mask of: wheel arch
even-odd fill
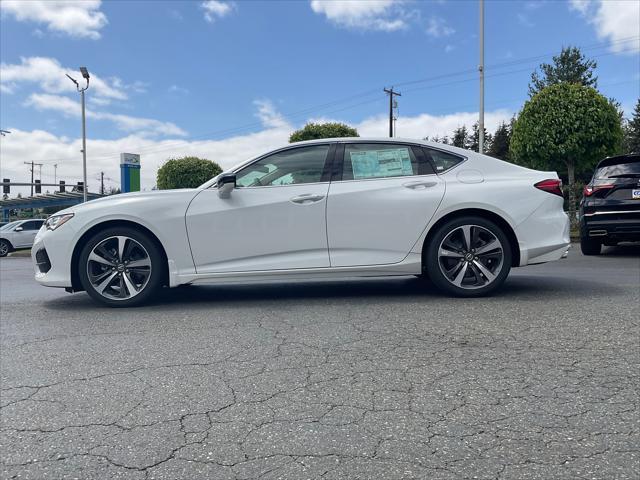
[[[428,245],[435,233],[441,225],[456,218],[468,216],[477,216],[491,221],[500,227],[508,238],[512,253],[512,267],[516,267],[520,265],[520,259],[521,253],[517,237],[514,230],[508,221],[498,214],[491,211],[479,208],[464,208],[450,212],[438,219],[431,227],[425,238],[422,248],[422,260],[424,268],[426,250]]]
[[[108,228],[119,227],[126,227],[133,228],[149,236],[159,249],[163,257],[164,263],[164,279],[163,284],[169,285],[168,257],[162,243],[158,238],[150,229],[139,223],[129,220],[107,220],[96,224],[91,227],[77,240],[72,253],[70,269],[71,268],[72,291],[82,291],[83,289],[79,276],[78,270],[80,253],[85,243],[94,235],[100,231]]]
[[[4,238],[0,238],[0,241],[4,241],[8,244],[9,248],[9,252],[10,251],[14,250],[14,247],[11,241],[3,237]]]

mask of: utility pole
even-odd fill
[[[77,89],[81,94],[82,120],[82,143],[83,165],[83,202],[87,202],[87,188],[88,190],[87,181],[86,156],[86,126],[85,103],[85,92],[89,87],[90,76],[86,67],[80,67],[79,69],[83,77],[86,81],[86,85],[84,88],[80,88],[78,82],[68,74],[65,75],[76,85]]]
[[[394,135],[394,118],[393,114],[394,102],[394,96],[401,96],[401,93],[394,91],[393,86],[389,89],[383,89],[389,96],[389,136],[391,139]]]
[[[479,16],[480,20],[479,33],[480,50],[479,54],[480,58],[479,64],[480,84],[479,118],[478,126],[479,138],[478,150],[481,155],[484,151],[484,0],[479,0]]]
[[[102,172],[100,173],[101,179],[101,183],[100,194],[103,195],[104,195],[104,172]]]
[[[31,181],[31,195],[29,196],[33,196],[34,192],[34,167],[39,165],[41,173],[42,163],[36,163],[33,161],[29,162],[23,162],[24,164],[29,165],[30,165]]]

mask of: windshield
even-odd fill
[[[630,163],[622,163],[615,165],[606,166],[601,168],[597,170],[595,177],[597,179],[615,178],[617,176],[624,176],[628,175],[633,177],[640,174],[640,162],[632,162]]]
[[[0,230],[7,230],[11,229],[16,226],[21,222],[19,221],[13,221],[15,222],[11,222],[1,227],[0,226]]]

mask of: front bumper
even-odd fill
[[[31,255],[35,274],[35,280],[42,285],[46,286],[55,287],[68,288],[72,286],[71,274],[71,261],[75,239],[76,231],[70,224],[66,224],[61,227],[53,231],[42,229],[37,234],[31,251]]]

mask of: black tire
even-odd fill
[[[596,255],[600,255],[601,251],[602,243],[599,239],[585,237],[581,237],[580,245],[583,255],[592,256]]]
[[[98,303],[112,307],[128,307],[139,306],[152,300],[162,287],[165,279],[167,266],[160,248],[157,242],[146,234],[132,227],[112,227],[101,231],[91,237],[81,251],[78,264],[78,272],[80,281],[85,291]],[[89,278],[89,257],[95,247],[104,242],[108,242],[114,237],[127,237],[144,248],[150,262],[150,273],[147,277],[146,283],[129,298],[118,299],[110,298],[97,291]],[[125,275],[125,272],[115,272],[120,276]],[[110,267],[103,267],[107,270],[117,270]],[[129,281],[133,278],[129,276]]]
[[[431,235],[423,255],[423,267],[433,284],[444,293],[460,297],[475,297],[486,296],[496,291],[506,280],[512,265],[512,253],[509,241],[503,230],[494,223],[481,217],[469,216],[454,219],[442,225]],[[496,259],[491,259],[495,270],[491,272],[495,277],[491,280],[483,274],[479,277],[487,283],[482,286],[457,286],[446,276],[441,267],[439,252],[441,243],[453,232],[464,226],[474,226],[485,235],[487,231],[495,237],[500,243],[502,259],[501,263]],[[464,258],[455,261],[464,262]],[[467,276],[463,274],[463,282]],[[479,276],[471,272],[475,277]]]
[[[10,242],[4,239],[0,239],[0,257],[4,257],[6,256],[13,250],[12,246]]]

